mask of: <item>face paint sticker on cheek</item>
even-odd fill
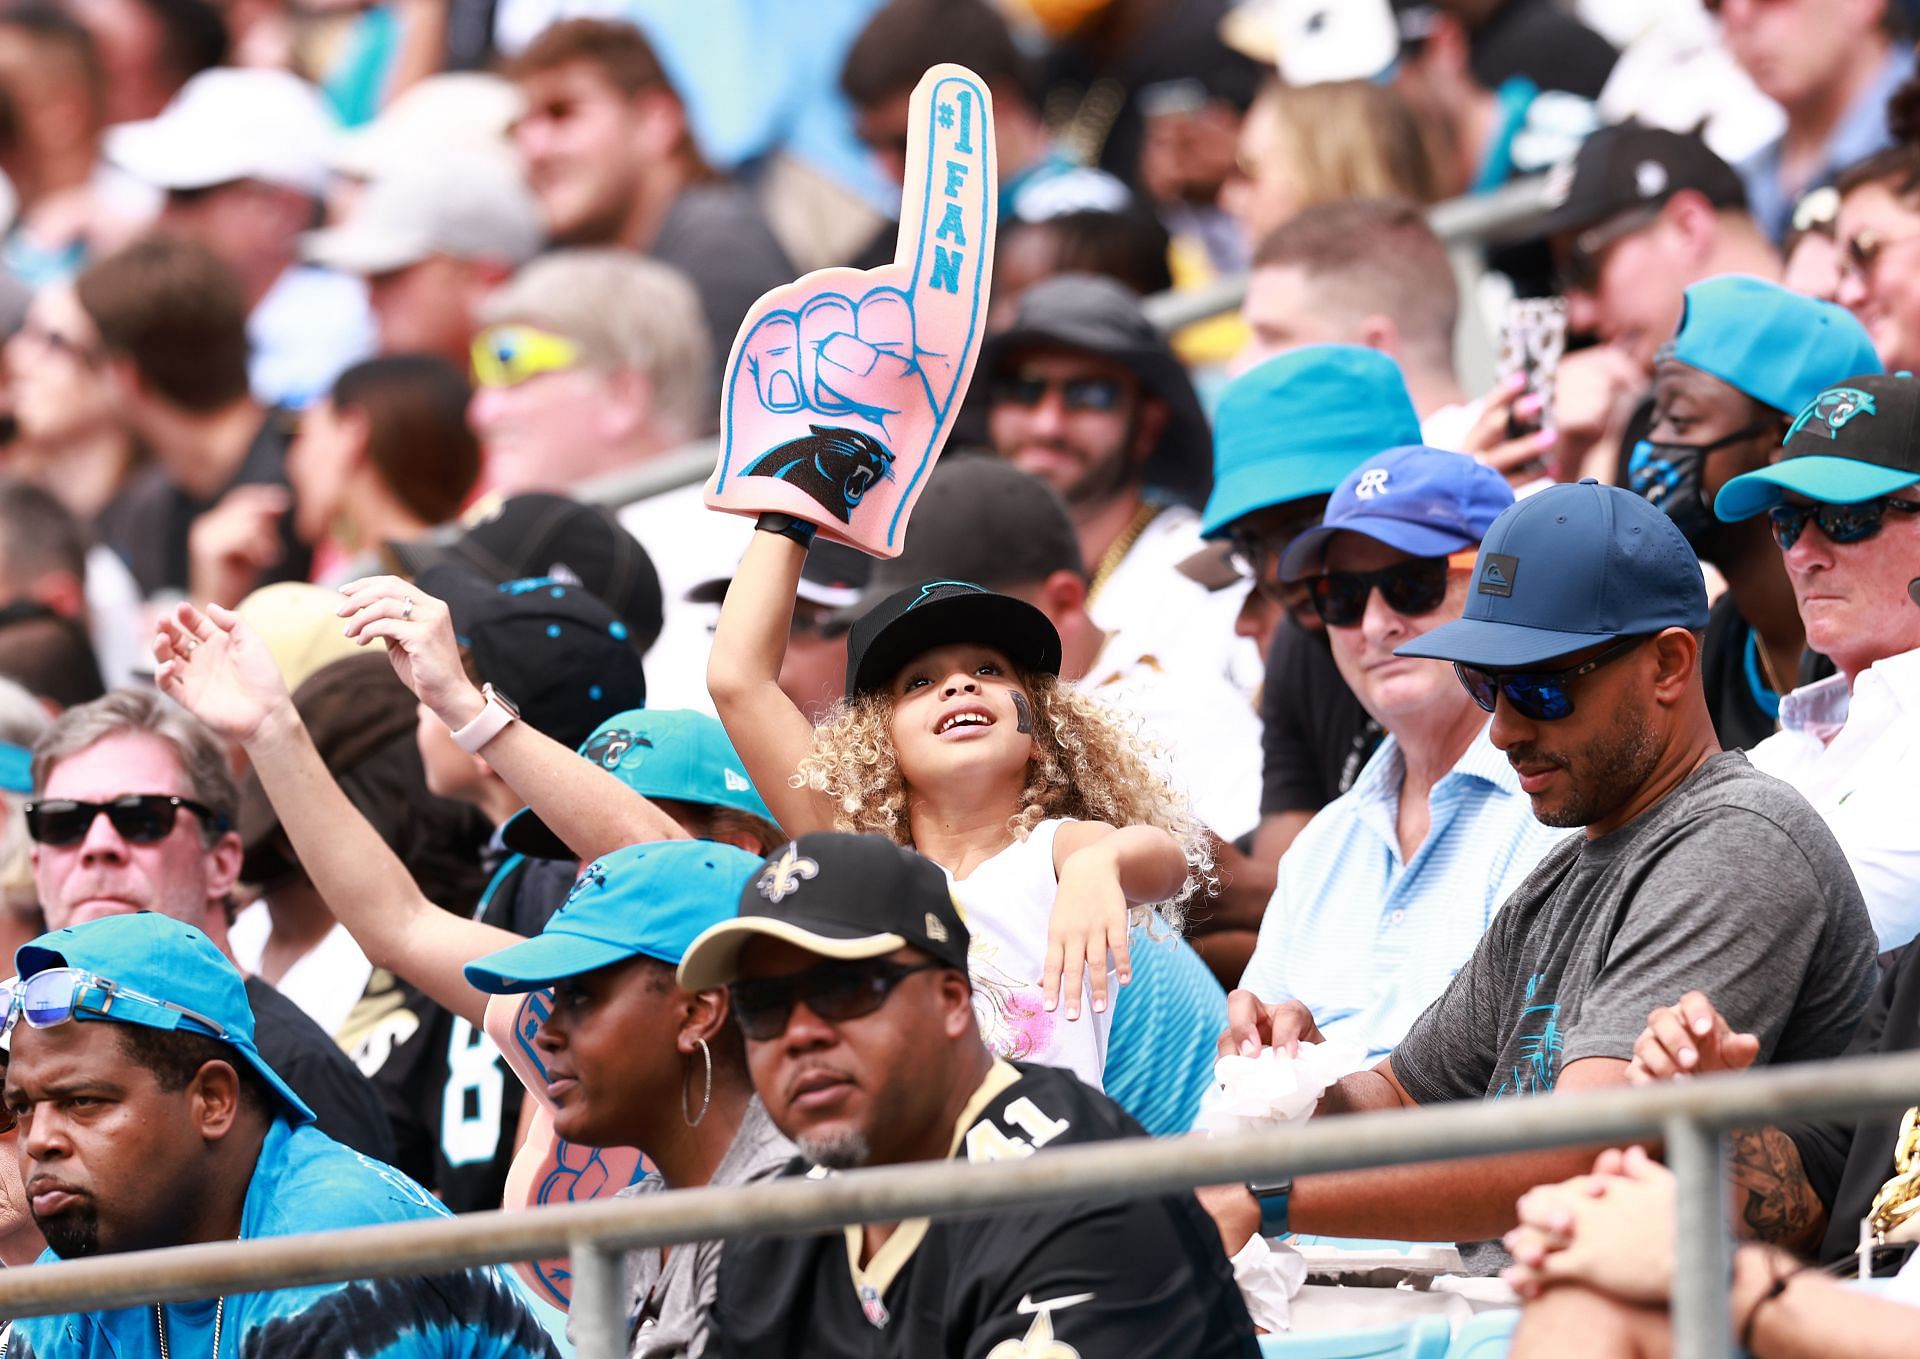
[[[1031,708],[1025,695],[1015,690],[1010,696],[1016,711],[1017,731],[1021,734],[1031,734],[1033,729]]]

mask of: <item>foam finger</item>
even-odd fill
[[[995,156],[991,132],[991,99],[983,82],[962,67],[943,65],[931,68],[915,90],[910,107],[909,144],[896,261],[910,269],[914,332],[921,348],[942,357],[928,363],[936,409],[944,418],[971,369],[980,339],[993,254],[998,194]]]

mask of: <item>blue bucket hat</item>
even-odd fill
[[[600,765],[642,796],[742,811],[771,822],[775,819],[748,776],[721,723],[715,717],[694,711],[629,709],[604,720],[579,747],[579,755]],[[530,809],[523,809],[507,822],[502,836],[508,849],[534,857],[561,859],[574,857],[561,839]]]
[[[1797,294],[1775,283],[1744,275],[1726,275],[1699,282],[1686,290],[1682,320],[1671,350],[1671,358],[1716,378],[1773,410],[1788,414],[1798,413],[1827,387],[1852,375],[1880,372],[1882,365],[1862,324],[1843,307]]]
[[[1296,349],[1267,360],[1240,376],[1225,389],[1216,412],[1214,484],[1203,513],[1202,535],[1220,536],[1235,520],[1260,509],[1332,491],[1358,463],[1387,449],[1421,443],[1420,422],[1397,365],[1383,354],[1357,345],[1317,345]]]
[[[465,967],[466,979],[480,991],[497,994],[523,993],[638,957],[646,957],[677,967],[692,942],[708,928],[735,916],[744,887],[761,866],[761,858],[731,846],[705,841],[666,841],[625,847],[585,865],[564,903],[540,934],[479,959]]]
[[[1920,483],[1920,384],[1911,373],[1886,374],[1871,372],[1848,378],[1824,390],[1798,414],[1788,432],[1780,459],[1770,466],[1733,478],[1722,488],[1713,505],[1717,518],[1731,522],[1746,519],[1780,505],[1789,491],[1825,503],[1852,504],[1894,494]]]
[[[50,969],[75,968],[98,980],[82,990],[73,1019],[125,1023],[161,1030],[200,1034],[225,1043],[273,1091],[290,1123],[299,1125],[314,1121],[313,1111],[262,1057],[255,1043],[255,1020],[240,971],[200,930],[156,912],[143,912],[94,920],[42,935],[17,949],[14,965],[23,983]]]
[[[1418,445],[1389,450],[1366,460],[1344,478],[1333,493],[1322,524],[1295,537],[1281,560],[1282,579],[1293,580],[1318,572],[1328,542],[1339,532],[1358,533],[1413,556],[1442,557],[1477,546],[1499,514],[1514,503],[1514,494],[1502,475],[1463,454]]]
[[[1650,635],[1668,627],[1705,628],[1709,609],[1698,558],[1670,517],[1635,493],[1587,479],[1577,484],[1555,486],[1514,504],[1497,518],[1482,541],[1462,618],[1435,628],[1396,649],[1395,655],[1446,660],[1494,671],[1528,668],[1622,636]]]

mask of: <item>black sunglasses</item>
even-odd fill
[[[190,811],[215,833],[224,833],[229,827],[228,818],[198,802],[174,795],[127,794],[108,802],[92,802],[63,799],[28,802],[24,808],[29,834],[38,843],[59,846],[74,844],[85,838],[98,815],[106,814],[117,834],[130,844],[152,844],[161,841],[173,830],[180,810]]]
[[[1449,563],[1447,558],[1417,558],[1371,572],[1328,572],[1307,580],[1314,609],[1328,626],[1346,627],[1358,625],[1364,619],[1370,594],[1376,589],[1389,607],[1404,617],[1420,617],[1438,608],[1445,601]]]
[[[1522,717],[1536,721],[1559,721],[1572,715],[1575,709],[1570,689],[1574,682],[1625,655],[1650,639],[1646,635],[1622,638],[1582,664],[1557,671],[1493,672],[1456,662],[1453,669],[1468,693],[1483,710],[1492,713],[1502,695]]]
[[[1059,379],[1030,375],[1014,374],[995,379],[991,385],[993,400],[1026,408],[1038,406],[1052,389],[1059,389],[1065,410],[1078,412],[1112,412],[1120,407],[1127,389],[1119,379],[1101,377],[1079,377]]]
[[[1769,509],[1769,516],[1776,541],[1783,551],[1791,549],[1800,538],[1809,521],[1817,523],[1822,533],[1834,544],[1850,544],[1870,540],[1882,530],[1885,513],[1891,511],[1912,515],[1920,512],[1920,502],[1887,498],[1849,504],[1783,504]]]
[[[906,964],[884,960],[830,961],[786,977],[732,983],[728,988],[733,1012],[745,1036],[754,1042],[778,1039],[787,1029],[795,1002],[801,1002],[820,1019],[835,1023],[854,1019],[876,1012],[905,978],[919,972],[951,965],[937,961]]]

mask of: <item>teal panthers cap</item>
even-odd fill
[[[1350,345],[1316,345],[1296,349],[1270,358],[1234,380],[1223,392],[1215,418],[1214,487],[1203,512],[1202,533],[1218,537],[1235,521],[1258,510],[1315,495],[1328,495],[1361,462],[1388,449],[1422,443],[1418,417],[1397,364],[1377,351]]]
[[[1699,282],[1686,290],[1682,319],[1670,357],[1716,378],[1770,408],[1788,414],[1798,413],[1827,387],[1855,374],[1880,372],[1881,365],[1868,334],[1853,314],[1835,304],[1799,295],[1775,283],[1744,275],[1726,275]]]
[[[603,767],[644,797],[739,810],[772,822],[774,818],[748,776],[721,723],[715,717],[694,711],[632,709],[613,715],[593,730],[577,753]],[[508,820],[502,836],[508,849],[534,857],[561,859],[574,857],[565,844],[531,809],[524,809]]]
[[[239,969],[198,929],[152,911],[98,919],[42,935],[17,949],[14,966],[23,982],[50,969],[73,968],[89,974],[103,984],[97,992],[83,992],[74,1019],[135,1024],[155,1029],[199,1034],[225,1042],[277,1097],[288,1120],[296,1126],[314,1121],[313,1111],[260,1054],[255,1042],[255,1019]]]
[[[497,994],[523,993],[638,957],[648,957],[677,968],[691,943],[710,927],[736,916],[742,891],[761,866],[761,858],[731,846],[705,841],[666,841],[625,847],[585,865],[563,905],[538,935],[467,964],[464,975],[477,990]]]
[[[1718,519],[1731,522],[1749,518],[1781,504],[1789,491],[1817,502],[1851,504],[1886,496],[1920,483],[1920,384],[1911,373],[1867,372],[1830,386],[1800,411],[1789,430],[1780,459],[1772,465],[1731,479],[1721,490],[1713,507]]]

